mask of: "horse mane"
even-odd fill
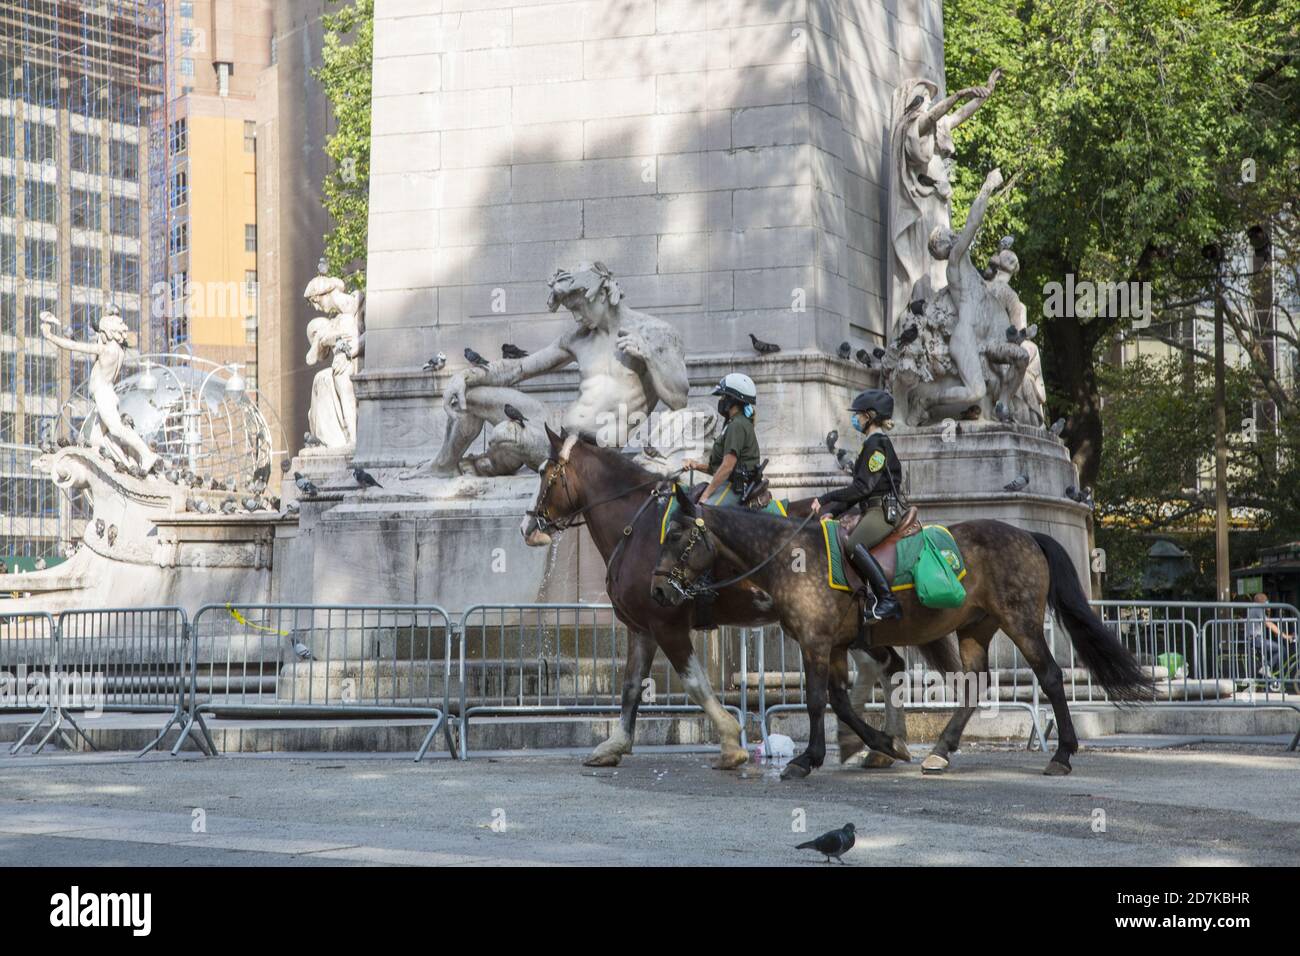
[[[664,477],[640,465],[617,448],[606,447],[579,440],[574,447],[575,451],[581,449],[581,455],[575,460],[571,455],[570,460],[576,462],[592,459],[602,467],[614,474],[606,479],[630,485],[635,485],[657,477]]]

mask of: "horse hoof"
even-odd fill
[[[734,751],[725,751],[721,753],[718,759],[713,765],[715,769],[724,770],[734,769],[744,765],[749,761],[749,752],[743,749],[739,749]]]
[[[1072,768],[1067,764],[1052,759],[1042,773],[1048,776],[1065,776],[1071,773]]]
[[[891,738],[888,754],[901,761],[910,763],[912,759],[909,751],[904,742],[898,738]]]
[[[811,772],[810,768],[797,763],[790,762],[782,771],[780,776],[782,780],[799,779],[806,778]]]
[[[944,757],[932,753],[926,757],[922,763],[921,768],[923,774],[940,774],[947,770],[949,766],[949,761]]]
[[[862,762],[863,769],[881,769],[889,767],[895,762],[894,758],[883,753],[870,751]]]
[[[584,761],[583,765],[589,767],[614,767],[619,765],[622,755],[617,753],[594,753]]]
[[[852,769],[862,767],[870,751],[862,750],[858,750],[851,753],[846,757],[841,759],[841,766]],[[846,747],[841,747],[841,754],[846,751]]]

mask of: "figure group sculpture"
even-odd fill
[[[994,70],[985,85],[969,88],[934,103],[937,86],[919,78],[902,84],[895,94],[892,129],[893,182],[890,203],[891,273],[889,338],[882,362],[886,385],[895,392],[897,416],[911,425],[926,425],[941,413],[1042,425],[1045,396],[1037,347],[1030,341],[1037,329],[1027,325],[1026,311],[1010,282],[1020,267],[1007,237],[985,271],[974,266],[971,250],[993,193],[1003,182],[999,169],[989,172],[960,233],[950,227],[951,176],[955,153],[951,131],[971,116],[993,93],[1002,71]]]
[[[326,275],[326,263],[321,259],[317,276],[310,281],[304,293],[306,299],[319,314],[307,324],[308,349],[306,363],[312,366],[327,360],[330,365],[314,376],[309,411],[309,431],[321,445],[330,448],[355,447],[357,431],[357,403],[352,378],[359,368],[358,360],[364,353],[364,320],[362,291],[348,293],[344,280]]]
[[[576,325],[542,349],[517,359],[502,359],[456,373],[445,389],[443,404],[447,419],[444,439],[437,456],[421,472],[441,476],[468,474],[487,476],[512,474],[524,466],[536,470],[549,455],[545,405],[516,387],[523,381],[576,364],[579,376],[577,397],[564,411],[562,425],[571,432],[599,437],[611,422],[635,422],[647,418],[661,401],[671,414],[685,412],[688,386],[684,349],[679,333],[671,324],[628,306],[616,278],[604,264],[583,262],[570,271],[559,269],[549,281],[548,309],[553,312],[564,306],[571,314]],[[486,427],[488,450],[475,456],[465,453]]]

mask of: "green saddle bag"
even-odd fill
[[[955,572],[928,535],[924,533],[925,543],[913,569],[915,591],[918,601],[925,607],[950,609],[962,606],[966,597],[965,589]]]

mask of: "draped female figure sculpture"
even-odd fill
[[[322,313],[308,323],[307,334],[310,345],[305,361],[311,366],[328,357],[331,366],[318,372],[313,381],[309,414],[309,430],[325,447],[338,448],[354,446],[356,442],[357,405],[352,378],[359,365],[357,360],[364,352],[363,292],[348,293],[342,279],[324,275],[324,260],[317,268],[320,274],[311,280],[303,295],[318,312]]]
[[[899,330],[894,328],[919,281],[928,276],[931,292],[943,287],[944,266],[929,255],[928,241],[935,228],[946,228],[950,225],[951,171],[955,150],[951,131],[967,120],[992,93],[1003,72],[995,68],[985,85],[963,89],[937,102],[931,102],[939,88],[929,80],[916,78],[903,82],[894,93],[891,116],[891,171],[894,178],[890,191],[889,232],[893,255],[887,337],[892,339]]]

